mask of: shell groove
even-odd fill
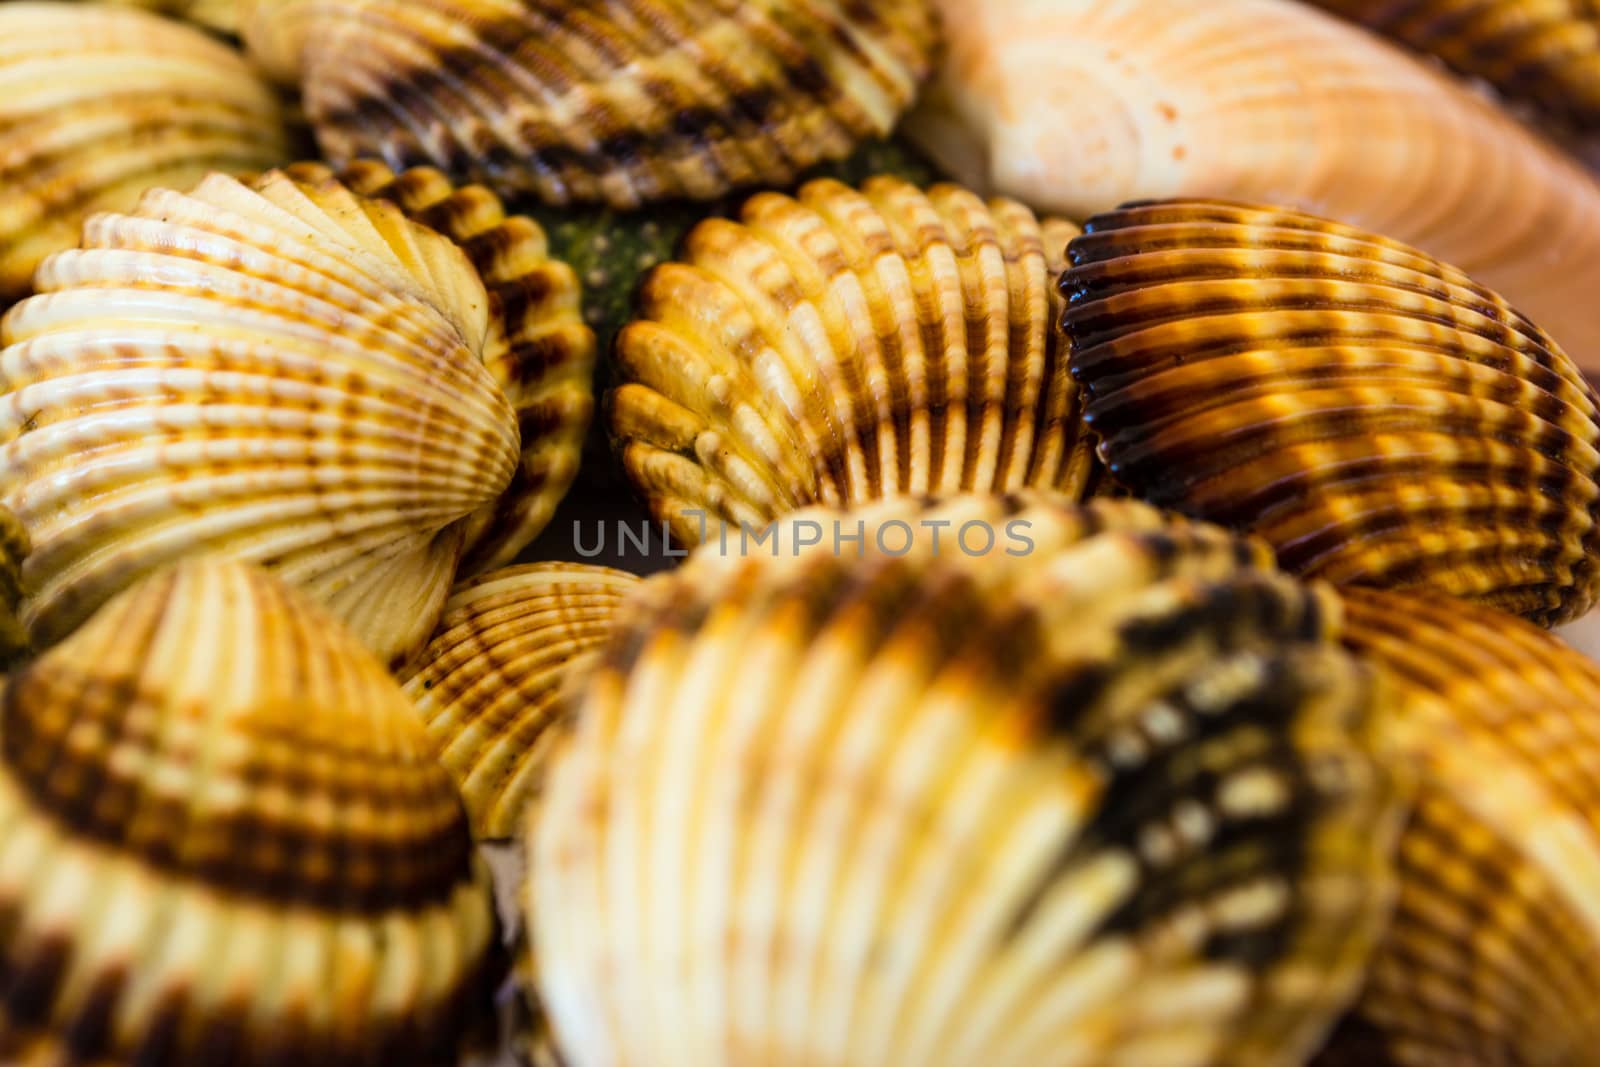
[[[1441,597],[1349,589],[1347,644],[1386,671],[1402,695],[1397,743],[1419,772],[1418,804],[1398,850],[1401,886],[1395,918],[1372,966],[1360,1011],[1387,1038],[1388,1052],[1399,1067],[1469,1062],[1518,1066],[1590,1063],[1600,1043],[1600,784],[1600,668],[1553,637],[1501,613]]]
[[[542,431],[564,445],[583,429],[542,423],[539,402],[519,413],[501,382],[539,383],[539,367],[518,369],[515,340],[530,327],[502,322],[514,312],[493,298],[461,248],[382,199],[363,198],[312,168],[303,182],[275,171],[248,185],[214,174],[189,193],[152,190],[132,213],[94,216],[85,226],[82,249],[59,253],[40,267],[37,295],[7,314],[0,363],[0,499],[20,515],[33,538],[24,621],[43,644],[58,639],[113,593],[164,563],[208,550],[263,564],[330,607],[386,659],[402,661],[427,639],[465,552],[497,531],[503,514],[521,520],[547,506],[505,508],[504,496],[538,460]],[[495,296],[516,291],[516,278],[490,277]],[[503,226],[488,232],[487,255],[500,235],[518,232]],[[492,217],[499,205],[468,197]]]
[[[625,209],[668,198],[711,199],[741,185],[787,185],[813,163],[844,157],[858,141],[888,134],[930,70],[937,28],[926,0],[811,0],[803,5],[765,0],[278,0],[251,0],[244,16],[244,34],[253,55],[277,75],[299,85],[324,154],[338,162],[373,155],[398,166],[427,163],[509,193],[534,195],[552,204],[600,200]]]
[[[832,180],[810,182],[794,197],[761,193],[744,205],[739,222],[713,218],[689,233],[681,260],[653,270],[642,291],[638,318],[620,333],[616,348],[617,387],[608,398],[611,433],[625,468],[655,513],[686,544],[699,542],[707,518],[759,524],[809,504],[843,505],[894,495],[1045,488],[1082,496],[1094,480],[1093,454],[1079,428],[1077,394],[1065,371],[1054,322],[1060,308],[1052,286],[1072,224],[1038,218],[1011,200],[986,203],[957,185],[937,185],[925,191],[898,179],[879,177],[855,189]]]
[[[1358,27],[1291,0],[941,0],[951,52],[908,131],[959,179],[979,190],[1016,197],[1034,207],[1082,219],[1137,198],[1216,197],[1286,205],[1405,240],[1500,291],[1549,331],[1593,374],[1600,374],[1600,316],[1593,315],[1591,294],[1600,290],[1600,184],[1583,167],[1455,80]]]
[[[259,171],[288,159],[288,136],[272,88],[232,49],[195,29],[142,12],[96,3],[7,2],[0,5],[0,189],[0,306],[26,295],[33,270],[48,254],[75,245],[83,218],[99,210],[128,210],[147,187],[191,185],[210,171]]]
[[[28,636],[19,616],[20,604],[23,596],[22,569],[30,544],[26,529],[16,515],[8,509],[0,506],[0,670],[26,653],[29,646]]]
[[[1132,205],[1092,220],[1068,251],[1072,265],[1062,278],[1072,373],[1085,394],[1085,416],[1112,477],[1143,499],[1264,537],[1288,570],[1345,584],[1431,588],[1488,603],[1547,625],[1583,615],[1600,596],[1599,415],[1595,393],[1555,342],[1494,294],[1461,273],[1396,242],[1290,211],[1217,202],[1178,201]]]
[[[530,836],[530,919],[539,989],[564,1056],[577,1067],[918,1064],[933,1067],[1298,1065],[1352,995],[1382,915],[1394,818],[1389,787],[1360,740],[1374,699],[1367,672],[1333,642],[1337,601],[1275,571],[1265,547],[1122,500],[1075,507],[1046,495],[959,497],[930,506],[899,499],[852,512],[807,511],[777,525],[796,532],[805,521],[860,523],[870,544],[893,525],[1026,523],[1033,551],[936,552],[924,534],[906,552],[723,554],[707,544],[681,569],[643,584],[589,679],[571,729],[556,750]]]
[[[404,680],[404,690],[422,716],[439,759],[453,775],[465,799],[477,838],[506,838],[514,835],[534,792],[556,729],[562,690],[608,636],[620,605],[639,580],[630,574],[602,567],[556,563],[523,565],[490,572],[463,583],[452,592],[434,636]]]
[[[140,7],[162,14],[174,16],[224,34],[236,35],[239,28],[239,0],[110,0],[110,2],[127,6]]]
[[[79,631],[10,680],[0,712],[0,974],[0,1057],[8,1064],[197,1064],[422,1067],[451,1062],[471,1018],[491,995],[494,919],[486,872],[475,855],[458,796],[396,684],[354,637],[291,589],[245,565],[211,558],[167,569],[114,599]]]

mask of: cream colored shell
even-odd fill
[[[144,8],[190,21],[221,33],[236,34],[239,28],[241,0],[110,0],[116,3]]]

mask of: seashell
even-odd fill
[[[859,141],[888,134],[931,69],[937,28],[927,0],[817,1],[799,5],[767,0],[689,3],[671,0],[536,3],[532,0],[253,0],[244,6],[243,33],[253,56],[277,77],[299,85],[324,155],[337,161],[375,155],[398,167],[425,162],[508,193],[532,195],[552,204],[597,200],[624,209],[671,198],[710,199],[744,185],[790,185],[809,165],[846,156]]]
[[[554,732],[562,687],[609,635],[614,614],[639,579],[618,570],[578,564],[551,563],[510,567],[470,579],[453,590],[435,635],[403,679],[405,692],[422,715],[438,757],[458,783],[479,840],[512,837],[535,790]]]
[[[951,45],[949,57],[908,132],[965,184],[1080,219],[1136,198],[1219,197],[1288,205],[1407,241],[1495,288],[1552,333],[1590,374],[1600,374],[1600,317],[1591,313],[1592,293],[1600,288],[1600,184],[1574,161],[1450,78],[1358,28],[1292,0],[940,0]]]
[[[1312,0],[1316,5],[1383,33],[1417,50],[1434,55],[1460,73],[1485,80],[1509,98],[1535,106],[1546,115],[1580,130],[1600,129],[1600,8],[1591,0],[1407,0]]]
[[[29,551],[29,541],[27,531],[15,514],[6,508],[0,507],[0,669],[20,658],[28,650],[28,637],[18,615],[18,609],[23,595],[22,576],[22,564]]]
[[[1491,292],[1461,273],[1397,242],[1295,212],[1217,202],[1177,201],[1135,205],[1092,219],[1067,252],[1072,265],[1061,278],[1071,370],[1085,396],[1085,417],[1112,478],[1144,500],[1259,535],[1274,546],[1285,569],[1343,584],[1429,588],[1487,603],[1550,626],[1586,613],[1600,595],[1599,416],[1595,394],[1556,342]]]
[[[1437,596],[1348,589],[1346,643],[1386,671],[1403,698],[1393,742],[1418,772],[1418,803],[1398,850],[1401,888],[1392,926],[1370,969],[1360,1014],[1386,1035],[1389,1054],[1399,1067],[1476,1063],[1516,1065],[1590,1063],[1600,1045],[1600,776],[1600,668],[1553,637],[1499,612]]]
[[[167,568],[114,599],[76,633],[10,680],[0,715],[0,974],[0,1059],[9,1064],[193,1064],[421,1067],[455,1062],[465,1027],[492,995],[494,931],[491,892],[452,782],[431,757],[426,736],[396,685],[357,640],[301,596],[261,572],[232,561],[209,559]]]
[[[239,27],[239,0],[109,0],[127,6],[141,7],[155,12],[183,19],[224,34],[237,34]]]
[[[681,260],[652,271],[641,293],[639,318],[624,329],[616,342],[616,388],[609,396],[611,434],[628,473],[657,516],[687,545],[703,539],[706,517],[758,524],[810,504],[846,505],[892,495],[1043,487],[1081,497],[1093,481],[1093,456],[1078,424],[1077,395],[1065,373],[1053,323],[1060,309],[1051,286],[1074,225],[1036,216],[1012,200],[988,203],[952,184],[923,190],[897,179],[878,177],[857,190],[828,179],[806,184],[794,198],[763,192],[744,205],[740,221],[708,219],[687,236]]]
[[[0,189],[0,306],[26,295],[33,270],[49,253],[75,245],[83,218],[96,211],[129,209],[147,187],[192,185],[210,171],[259,171],[288,159],[288,137],[274,92],[237,52],[195,29],[139,11],[97,3],[6,2],[0,5]]]
[[[591,402],[586,393],[592,353],[570,271],[544,260],[542,236],[527,219],[503,219],[498,202],[482,188],[450,193],[439,176],[358,167],[351,181],[403,202],[443,232],[464,235],[464,247],[409,219],[388,199],[360,197],[316,167],[269,173],[249,185],[214,174],[189,193],[152,190],[132,213],[95,216],[85,226],[82,249],[59,253],[40,267],[35,296],[6,316],[0,366],[0,501],[21,516],[33,538],[23,619],[41,644],[58,640],[115,592],[171,560],[211,551],[265,565],[333,610],[384,658],[401,663],[426,642],[461,563],[490,566],[529,540],[571,478]]]
[[[572,1067],[787,1065],[1298,1067],[1357,988],[1367,948],[1382,924],[1396,814],[1390,783],[1368,756],[1364,731],[1376,707],[1367,671],[1336,646],[1337,599],[1276,572],[1266,547],[1123,500],[1073,506],[1046,495],[958,497],[932,506],[901,498],[850,512],[806,511],[777,525],[798,539],[803,522],[860,524],[869,546],[894,525],[1008,528],[994,549],[971,556],[917,535],[904,551],[724,553],[708,543],[682,569],[647,581],[630,602],[554,755],[529,836],[529,913],[538,989]],[[1006,549],[1012,523],[1023,523],[1032,551]]]

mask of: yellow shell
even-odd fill
[[[1396,741],[1420,772],[1417,807],[1399,849],[1401,889],[1394,921],[1370,971],[1360,1012],[1386,1034],[1390,1055],[1400,1067],[1429,1067],[1440,1064],[1573,1065],[1592,1063],[1600,1041],[1600,668],[1549,635],[1496,611],[1438,597],[1352,589],[1347,592],[1348,645],[1384,668],[1403,694]]]
[[[0,506],[0,670],[26,652],[29,643],[26,631],[17,612],[23,595],[22,567],[29,550],[28,534],[18,517],[8,509]]]
[[[1073,225],[1036,216],[1011,200],[986,203],[959,186],[939,185],[925,191],[898,179],[879,177],[857,190],[829,179],[806,184],[794,198],[763,192],[745,204],[739,222],[716,218],[699,225],[685,240],[682,260],[656,268],[643,287],[638,320],[624,328],[616,344],[617,387],[608,399],[612,435],[626,469],[654,512],[686,544],[700,541],[706,517],[759,524],[809,504],[845,505],[897,494],[1050,488],[1081,497],[1093,478],[1093,455],[1079,427],[1078,397],[1065,372],[1054,323],[1061,307],[1052,290]]]
[[[820,161],[843,158],[859,140],[889,133],[931,69],[937,28],[927,0],[813,1],[754,0],[245,0],[244,35],[254,56],[278,77],[299,85],[324,155],[338,161],[374,155],[397,167],[427,162],[508,193],[531,194],[553,204],[600,200],[624,208],[673,198],[709,199],[742,185],[789,185],[801,171]]]
[[[940,0],[951,50],[909,131],[953,173],[977,190],[1017,197],[1035,208],[1081,219],[1137,198],[1215,197],[1283,204],[1404,240],[1493,286],[1552,333],[1590,373],[1600,374],[1600,316],[1593,313],[1593,294],[1600,290],[1600,184],[1584,169],[1468,88],[1367,32],[1294,0]]]
[[[461,248],[382,199],[360,197],[316,167],[271,173],[248,185],[214,174],[189,193],[152,190],[133,213],[95,216],[85,226],[82,249],[59,253],[40,267],[37,296],[17,305],[5,319],[0,381],[0,502],[15,509],[33,536],[23,620],[42,644],[57,640],[119,589],[166,562],[208,550],[263,564],[331,608],[387,660],[403,661],[429,636],[464,554],[493,561],[509,556],[530,538],[570,479],[591,404],[586,390],[593,345],[579,319],[571,271],[544,262],[542,236],[526,219],[502,220],[498,203],[481,188],[451,195],[435,173],[390,180],[386,171],[358,170],[352,181],[404,201],[442,199],[419,215],[449,232],[476,233],[466,250],[488,266],[487,287]]]
[[[403,679],[405,692],[422,715],[438,757],[460,786],[477,838],[508,838],[516,831],[538,782],[559,716],[558,700],[568,680],[610,634],[614,614],[639,579],[617,570],[576,564],[527,564],[484,574],[461,584],[451,593],[435,635]]]
[[[175,16],[222,33],[236,34],[239,27],[239,0],[109,0],[114,3],[144,8],[160,13]]]
[[[195,29],[142,12],[99,3],[0,2],[0,209],[0,306],[26,294],[33,270],[48,254],[75,245],[83,218],[96,211],[129,209],[145,189],[156,186],[188,186],[210,171],[257,171],[286,161],[289,151],[284,123],[271,87],[232,49]]]
[[[1062,277],[1073,376],[1084,391],[1086,417],[1113,478],[1144,500],[1259,535],[1276,547],[1285,569],[1343,584],[1430,588],[1483,601],[1547,625],[1580,616],[1600,597],[1599,416],[1595,394],[1555,342],[1494,294],[1462,274],[1396,242],[1294,212],[1217,202],[1178,201],[1133,205],[1092,220],[1068,251],[1072,266]]]
[[[1374,705],[1367,671],[1336,647],[1337,599],[1276,572],[1265,547],[1122,500],[1074,507],[1044,495],[958,497],[930,506],[900,499],[849,512],[808,511],[779,525],[861,523],[870,545],[892,525],[1023,523],[1032,551],[998,546],[976,558],[920,535],[907,551],[726,553],[706,544],[681,570],[646,581],[631,601],[554,756],[529,837],[529,899],[537,984],[565,1058],[575,1067],[884,1067],[1152,1067],[1298,1067],[1354,992],[1382,922],[1397,809],[1361,738]]]
[[[244,564],[211,559],[163,570],[112,601],[78,632],[10,680],[0,712],[0,968],[0,1061],[22,1067],[66,1064],[241,1067],[453,1064],[465,1026],[492,994],[494,919],[486,872],[474,852],[457,794],[395,682],[351,635],[295,592]]]

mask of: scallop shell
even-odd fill
[[[434,204],[419,214],[452,233],[475,233],[465,248],[485,266],[487,288],[462,248],[378,198],[362,198],[315,167],[268,174],[248,186],[215,174],[189,193],[152,190],[133,213],[94,216],[85,226],[82,249],[60,253],[40,267],[37,295],[6,316],[0,364],[0,502],[15,509],[33,536],[23,620],[42,644],[59,639],[114,593],[166,562],[208,550],[263,564],[327,605],[385,658],[400,662],[426,642],[463,558],[494,561],[520,548],[570,479],[590,402],[584,394],[590,361],[570,271],[544,263],[542,239],[530,222],[502,219],[497,201],[481,188],[443,197],[439,177],[358,170],[356,185]]]
[[[454,777],[466,801],[476,838],[508,838],[515,833],[542,771],[558,717],[558,699],[566,682],[609,635],[615,613],[638,579],[621,571],[577,564],[553,563],[524,565],[491,572],[463,583],[452,592],[435,635],[404,679],[405,692],[422,715],[438,757]]]
[[[1591,373],[1600,373],[1600,317],[1592,313],[1593,292],[1600,291],[1600,184],[1572,160],[1457,83],[1369,33],[1292,0],[941,0],[952,49],[909,132],[964,182],[1080,219],[1135,198],[1220,197],[1289,205],[1411,242],[1502,292],[1560,340]]]
[[[1266,548],[1120,500],[1076,507],[1040,497],[959,497],[931,507],[900,499],[853,512],[810,511],[777,525],[797,535],[802,522],[861,524],[870,546],[893,525],[1022,527],[1033,551],[935,552],[924,532],[907,551],[724,553],[707,544],[681,569],[641,586],[587,686],[571,731],[557,748],[530,835],[530,916],[539,986],[565,1057],[576,1067],[766,1065],[1297,1067],[1352,995],[1383,914],[1395,817],[1389,782],[1368,758],[1363,737],[1373,697],[1367,672],[1332,641],[1338,602],[1274,571]]]
[[[759,524],[808,504],[851,504],[896,494],[1050,488],[1081,497],[1093,480],[1093,456],[1079,428],[1077,395],[1066,374],[1053,323],[1060,309],[1051,289],[1066,242],[1077,228],[1059,220],[1040,220],[1015,201],[984,202],[963,188],[941,184],[926,191],[886,176],[868,181],[858,190],[829,179],[807,183],[794,198],[763,192],[744,205],[740,222],[713,218],[689,233],[681,261],[657,267],[643,286],[638,320],[623,329],[616,344],[616,388],[609,398],[611,431],[626,470],[659,518],[689,545],[703,538],[707,518]]]
[[[1259,535],[1277,547],[1281,564],[1291,571],[1347,584],[1428,588],[1477,599],[1548,625],[1580,616],[1600,597],[1599,412],[1594,392],[1554,341],[1494,294],[1462,274],[1396,242],[1294,212],[1217,202],[1178,201],[1136,205],[1093,219],[1068,250],[1072,266],[1062,277],[1072,374],[1086,395],[1085,416],[1112,477],[1144,500]]]
[[[494,918],[486,871],[476,857],[458,796],[396,684],[353,637],[301,596],[252,567],[214,558],[166,569],[113,600],[77,633],[10,680],[0,712],[0,971],[0,1060],[19,1065],[96,1064],[342,1067],[454,1064],[465,1025],[491,994]]]
[[[210,171],[259,171],[288,159],[288,136],[272,88],[233,50],[198,30],[142,12],[101,4],[7,2],[0,5],[0,190],[0,306],[26,294],[33,270],[49,253],[75,245],[83,218],[96,211],[129,209],[143,190],[155,186],[188,186]]]
[[[674,198],[711,199],[741,185],[788,185],[812,163],[844,157],[859,140],[888,134],[931,69],[937,29],[927,0],[815,0],[799,5],[773,0],[694,2],[681,0],[253,0],[245,5],[244,34],[253,55],[276,75],[299,85],[324,154],[337,161],[376,155],[396,166],[430,163],[509,193],[533,195],[553,204],[600,200],[624,208]]]
[[[1481,78],[1512,99],[1532,104],[1547,115],[1581,130],[1600,129],[1600,6],[1592,0],[1400,0],[1311,0],[1318,6],[1359,22],[1423,52],[1437,56],[1460,73]]]
[[[1590,1064],[1600,1043],[1600,774],[1600,668],[1550,635],[1492,610],[1442,598],[1353,589],[1347,593],[1348,645],[1384,668],[1405,695],[1399,718],[1407,733],[1397,740],[1420,772],[1418,806],[1399,847],[1401,890],[1393,925],[1372,967],[1360,1012],[1387,1034],[1390,1055],[1400,1067],[1467,1064]]]

